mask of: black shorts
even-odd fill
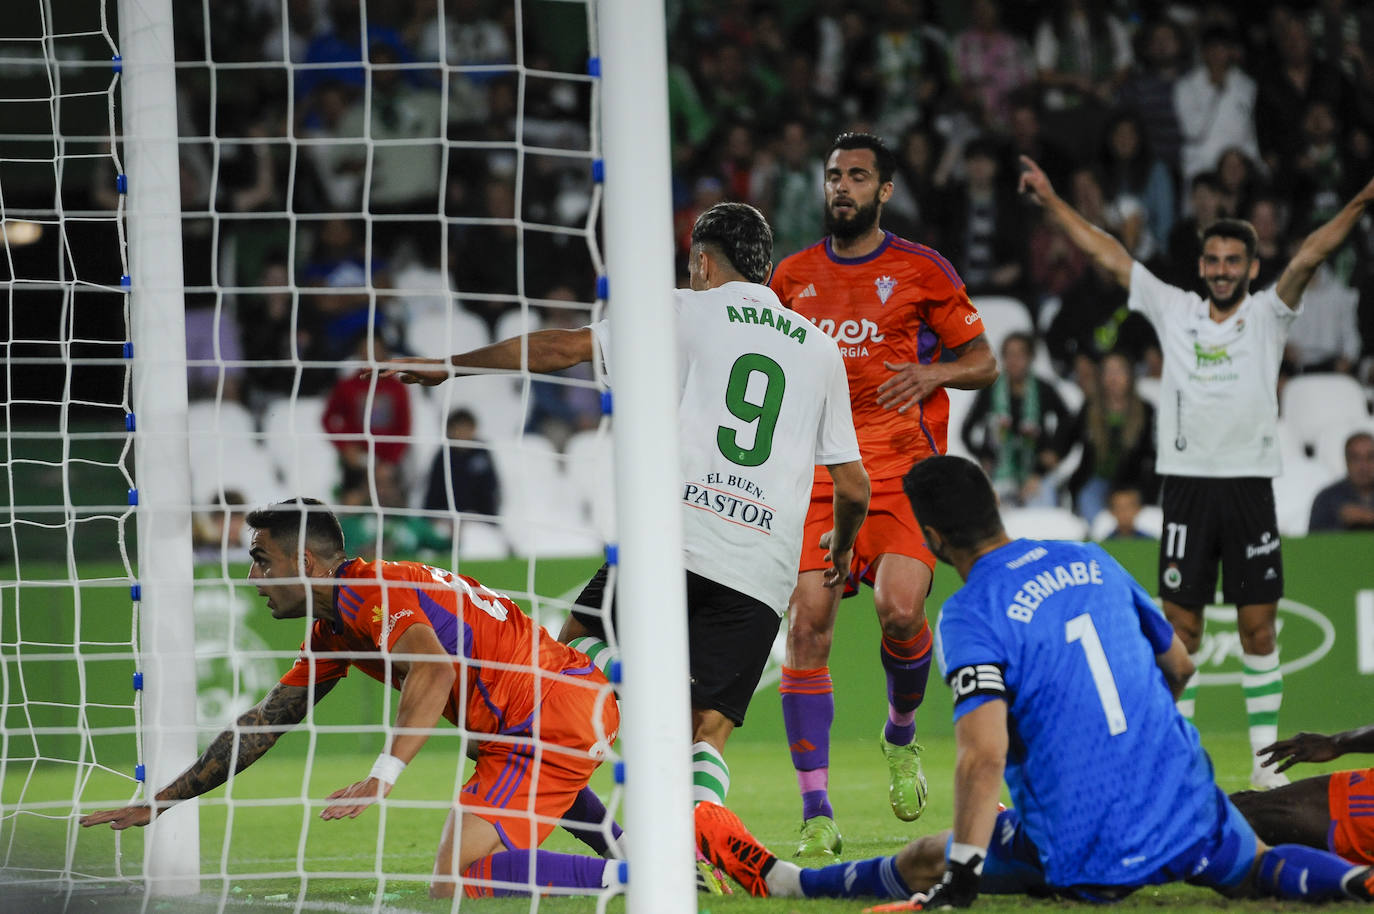
[[[1168,476],[1163,479],[1162,502],[1164,525],[1159,556],[1159,593],[1161,598],[1185,607],[1200,608],[1215,601],[1218,559],[1222,568],[1223,600],[1236,606],[1275,603],[1283,594],[1283,575],[1280,539],[1277,527],[1272,480],[1263,477],[1211,478]]]
[[[687,570],[686,589],[692,708],[717,710],[738,726],[742,726],[747,708],[769,658],[782,619],[763,602]],[[610,566],[603,564],[576,599],[572,614],[595,635],[608,641],[607,620],[613,633],[617,606],[613,597],[606,615],[602,611]]]

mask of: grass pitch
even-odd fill
[[[438,902],[427,899],[426,880],[445,810],[433,801],[451,792],[455,777],[449,754],[438,745],[427,747],[405,773],[383,810],[373,808],[355,820],[323,822],[316,818],[323,796],[364,776],[373,760],[369,753],[318,754],[309,773],[300,757],[267,755],[235,782],[232,815],[221,790],[205,798],[200,811],[203,893],[196,898],[149,902],[120,882],[113,861],[126,873],[142,872],[144,835],[136,829],[118,837],[107,828],[76,829],[57,795],[47,817],[27,816],[11,820],[6,830],[11,878],[21,869],[57,868],[70,850],[75,871],[94,877],[93,885],[67,898],[14,885],[0,895],[0,911],[199,912],[226,910],[398,911],[589,912],[599,909],[596,898],[487,899]],[[840,742],[832,749],[832,797],[844,838],[844,860],[892,853],[913,837],[947,827],[953,817],[950,795],[954,748],[947,735],[925,738],[925,766],[932,787],[930,805],[921,821],[909,825],[894,818],[886,804],[886,771],[874,739]],[[792,854],[799,826],[799,802],[787,752],[781,741],[740,741],[729,754],[733,780],[731,804],[760,839],[782,857]],[[1203,889],[1174,886],[1142,890],[1117,909],[1191,912],[1300,910],[1304,906],[1264,902],[1229,902]],[[859,912],[864,901],[761,900],[738,896],[698,898],[701,912]],[[1249,770],[1243,733],[1212,733],[1207,736],[1223,788],[1242,789]],[[983,896],[976,907],[988,913],[1065,905],[1021,898]],[[49,778],[58,792],[64,773],[37,769],[29,788],[31,798]],[[558,830],[544,847],[578,853],[583,846]],[[612,787],[604,770],[593,785],[607,797]],[[122,803],[124,786],[111,777],[111,801]],[[379,846],[388,878],[375,877]],[[623,899],[612,899],[606,910],[624,911]]]

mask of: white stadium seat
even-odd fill
[[[994,354],[1000,359],[1002,343],[1010,333],[1018,331],[1034,334],[1034,323],[1028,307],[1021,300],[1008,296],[978,296],[971,299],[982,318],[987,338]]]
[[[1360,431],[1374,435],[1374,419],[1328,428],[1318,437],[1314,457],[1339,478],[1345,477],[1347,471],[1345,460],[1345,442],[1353,434]]]
[[[1304,445],[1315,449],[1326,430],[1335,427],[1350,427],[1370,421],[1369,407],[1364,390],[1355,379],[1347,375],[1335,373],[1301,375],[1291,379],[1284,386],[1281,399],[1281,415],[1291,430]]]
[[[540,314],[531,308],[528,312],[520,308],[516,308],[507,311],[500,316],[495,325],[494,340],[498,341],[522,335],[542,329],[544,323]]]
[[[330,501],[341,479],[341,468],[337,449],[329,442],[323,427],[325,400],[319,397],[302,397],[294,399],[284,398],[271,403],[263,416],[264,438],[274,466],[284,481],[286,490],[292,495],[305,495]]]
[[[487,345],[492,341],[489,329],[481,319],[455,306],[447,311],[427,309],[411,315],[407,320],[406,333],[406,348],[418,356],[441,357]]]
[[[197,505],[211,504],[220,492],[237,490],[249,504],[260,504],[280,498],[285,492],[275,472],[272,459],[261,443],[251,415],[243,405],[232,401],[200,401],[190,404],[188,411],[189,450],[192,499]]]
[[[949,398],[949,422],[947,436],[947,454],[972,459],[972,455],[964,445],[962,435],[965,420],[971,410],[978,391],[947,388],[946,392]]]
[[[565,448],[568,478],[583,516],[604,542],[615,542],[616,536],[613,447],[610,429],[603,431],[580,431],[571,436]]]
[[[1154,539],[1160,539],[1163,526],[1163,516],[1161,507],[1151,505],[1144,505],[1135,519],[1134,529]],[[1109,510],[1103,509],[1093,520],[1090,527],[1090,537],[1095,541],[1103,541],[1113,532],[1116,526],[1115,519]]]
[[[1279,531],[1282,536],[1301,536],[1307,533],[1312,502],[1318,492],[1337,478],[1326,466],[1316,459],[1303,457],[1292,460],[1285,459],[1282,474],[1274,480],[1275,507]]]
[[[1044,539],[1080,541],[1086,539],[1089,531],[1088,523],[1069,510],[1060,508],[1009,508],[1002,511],[1003,522],[1008,535],[1014,538]]]
[[[522,557],[581,556],[598,554],[603,544],[584,518],[562,466],[562,460],[550,442],[544,436],[529,434],[519,439],[492,444],[492,453],[501,481],[502,496],[500,524],[514,554]]]

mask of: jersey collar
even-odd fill
[[[869,254],[854,258],[846,258],[838,256],[833,249],[830,236],[827,235],[824,241],[824,249],[827,256],[832,262],[843,265],[858,265],[870,262],[883,254],[891,243],[894,236],[890,231],[884,230],[884,238],[878,247]]]

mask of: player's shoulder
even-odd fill
[[[823,237],[813,244],[783,258],[776,266],[774,272],[775,279],[792,275],[796,270],[801,269],[819,262],[829,262],[827,243],[827,238]]]
[[[933,247],[906,239],[894,234],[890,234],[886,248],[881,256],[885,259],[900,264],[906,269],[914,272],[927,282],[944,282],[955,288],[962,288],[964,284],[952,263]]]

